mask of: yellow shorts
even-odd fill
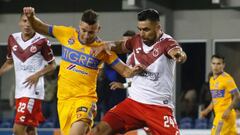
[[[93,120],[96,114],[97,107],[96,104],[96,99],[86,98],[82,99],[74,99],[62,100],[58,100],[58,111],[60,126],[62,134],[63,135],[69,135],[70,129],[72,124],[77,121],[83,121],[89,124],[89,126],[92,126],[93,124]]]
[[[216,115],[213,122],[213,126],[211,131],[211,135],[237,135],[236,120],[236,112],[234,111],[232,111],[229,116],[228,119],[224,120],[222,118],[223,112],[215,113]]]

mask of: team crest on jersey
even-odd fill
[[[30,48],[30,52],[34,53],[37,52],[37,47],[35,46],[31,46]]]
[[[158,48],[155,48],[153,51],[153,56],[156,57],[159,55],[159,51]]]
[[[73,37],[72,37],[68,39],[68,45],[73,45],[75,41]]]
[[[13,51],[17,51],[18,46],[16,45],[15,44],[12,48]]]
[[[80,51],[83,52],[86,50],[84,48],[80,48]]]
[[[219,82],[216,82],[214,86],[214,88],[218,88],[219,86]]]

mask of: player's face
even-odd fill
[[[142,38],[143,42],[146,44],[150,44],[154,43],[157,39],[160,32],[160,26],[158,22],[154,22],[147,20],[143,21],[138,21],[138,27],[137,25],[139,32],[139,33]]]
[[[26,16],[24,15],[22,15],[20,19],[19,24],[21,31],[24,35],[30,35],[30,36],[34,34],[34,31],[29,22]]]
[[[217,75],[218,74],[223,72],[225,65],[223,62],[223,60],[218,58],[212,58],[211,62],[211,66],[213,74]]]
[[[98,23],[91,25],[88,24],[82,21],[80,23],[80,28],[79,26],[80,30],[80,38],[81,42],[85,43],[83,44],[88,44],[93,42],[96,37],[98,32],[99,32],[100,28],[100,27]]]

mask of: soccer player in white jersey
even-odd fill
[[[44,119],[41,110],[41,102],[44,98],[44,82],[43,75],[55,69],[55,61],[50,45],[49,41],[43,36],[35,32],[30,25],[25,15],[21,15],[19,22],[21,32],[11,34],[8,39],[8,49],[7,58],[5,62],[0,69],[0,76],[4,73],[8,71],[14,66],[15,72],[15,77],[16,81],[15,86],[16,111],[15,120],[13,130],[14,135],[25,135],[28,129],[34,129],[37,135],[36,128]],[[44,64],[47,62],[49,64]]]
[[[138,26],[139,34],[128,40],[125,43],[121,42],[115,42],[115,45],[110,47],[106,45],[102,46],[99,50],[95,51],[95,55],[102,50],[108,51],[110,49],[119,53],[126,53],[133,52],[135,65],[141,63],[147,67],[145,71],[133,77],[131,87],[128,89],[129,97],[106,113],[102,121],[93,129],[92,134],[97,135],[111,135],[117,133],[124,133],[128,131],[144,127],[148,127],[153,135],[180,135],[179,130],[173,114],[173,109],[174,107],[172,101],[174,82],[174,71],[176,63],[183,63],[186,59],[186,54],[175,40],[170,36],[166,34],[161,30],[159,14],[155,9],[147,9],[138,13]]]

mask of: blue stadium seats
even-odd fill
[[[52,122],[43,122],[45,123],[41,124],[40,128],[54,128],[54,123]]]
[[[180,129],[190,129],[194,126],[191,125],[193,125],[193,121],[192,118],[188,117],[183,117],[185,118],[182,118],[179,122]]]
[[[206,119],[196,119],[195,122],[195,129],[207,129],[208,127],[208,120]]]
[[[9,119],[5,119],[1,120],[0,124],[0,128],[12,128],[13,126],[13,119],[7,118]]]

